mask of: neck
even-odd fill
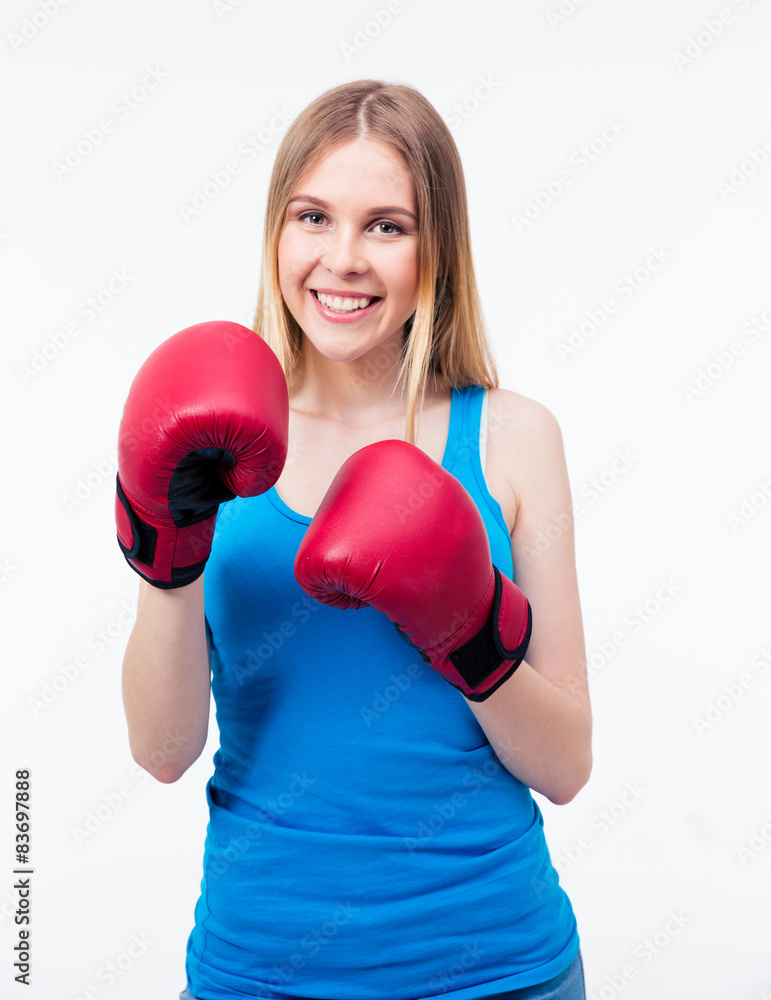
[[[383,345],[361,358],[349,361],[332,360],[320,354],[308,340],[304,338],[297,375],[293,378],[290,393],[291,404],[294,409],[309,413],[320,414],[343,423],[364,425],[406,416],[407,404],[405,392],[397,385],[399,345],[396,341]]]

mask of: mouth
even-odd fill
[[[354,295],[343,296],[324,293],[310,288],[310,293],[314,300],[321,315],[328,319],[352,321],[369,314],[382,299],[376,296]]]

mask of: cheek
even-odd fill
[[[411,249],[398,261],[398,267],[395,271],[394,276],[403,295],[408,298],[413,299],[417,299],[418,287],[419,283],[418,278],[418,262],[416,249]]]
[[[279,239],[277,254],[279,273],[279,282],[282,289],[290,290],[303,282],[315,263],[314,247],[309,246],[309,240],[295,237],[287,230]]]
[[[290,238],[281,237],[277,251],[279,282],[281,288],[284,293],[291,292],[296,285],[302,270],[297,254],[297,250]]]

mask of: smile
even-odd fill
[[[334,296],[311,289],[312,296],[321,315],[329,319],[350,321],[359,319],[366,315],[382,300],[378,297],[367,296],[351,297]]]
[[[374,297],[367,297],[353,298],[328,295],[320,292],[315,292],[316,296],[322,304],[336,312],[348,312],[357,309],[362,309],[369,305]]]

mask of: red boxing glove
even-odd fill
[[[268,490],[280,476],[286,458],[288,433],[288,392],[281,364],[266,343],[256,334],[237,323],[213,321],[191,326],[172,336],[151,353],[132,382],[119,428],[117,493],[115,507],[118,542],[128,562],[136,572],[156,588],[170,589],[185,586],[200,576],[209,557],[218,505],[237,496],[255,496]]]
[[[472,701],[483,701],[511,676],[526,654],[531,628],[531,606],[517,586],[493,566],[486,529],[478,509],[461,483],[416,447],[399,440],[387,440],[360,449],[342,465],[318,509],[297,552],[294,568],[299,585],[315,600],[341,608],[373,607],[389,617],[402,635],[437,672]]]

